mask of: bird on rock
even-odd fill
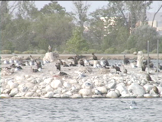
[[[93,60],[97,60],[97,55],[96,57],[94,53],[92,53],[93,59]]]

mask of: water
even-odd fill
[[[117,99],[99,98],[101,99],[95,98],[96,99],[89,98],[83,99],[85,98],[79,99],[68,99],[54,98],[52,99],[0,99],[0,122],[125,122],[161,122],[162,120],[161,111],[162,113],[162,99],[160,98],[150,99],[138,98],[134,99]],[[132,100],[134,100],[137,104],[137,108],[135,109],[130,109],[129,107],[131,103]]]

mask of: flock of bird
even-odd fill
[[[127,74],[127,69],[123,66],[126,65],[131,64],[133,68],[134,67],[137,67],[136,64],[137,61],[135,60],[131,62],[130,62],[128,57],[127,59],[125,55],[124,54],[123,60],[123,64],[118,64],[110,65],[107,59],[102,58],[99,60],[97,56],[93,53],[92,52],[92,56],[91,60],[92,60],[96,63],[91,63],[86,57],[81,55],[77,55],[73,57],[69,57],[68,59],[72,59],[72,60],[69,65],[69,63],[65,62],[65,60],[58,59],[56,63],[55,64],[56,69],[59,71],[60,75],[67,75],[67,73],[63,72],[61,72],[61,67],[74,67],[79,65],[80,66],[91,66],[97,68],[104,68],[108,69],[110,68],[114,68],[118,74],[121,72],[121,66],[123,70],[124,71],[122,72]],[[8,60],[10,61],[4,60],[4,64],[12,64],[8,67],[4,67],[3,70],[10,70],[12,74],[13,73],[16,72],[20,70],[23,70],[22,66],[31,66],[31,71],[34,72],[40,72],[42,69],[42,65],[46,64],[44,63],[50,63],[47,61],[43,61],[34,59],[31,55],[30,55],[29,59],[25,61],[21,60]],[[148,63],[150,68],[155,68],[157,71],[157,69],[151,61],[150,59],[149,62],[146,59],[144,62],[143,60],[143,66],[142,64],[141,70],[144,72],[146,70]],[[159,64],[159,71],[162,70],[162,65]],[[32,68],[33,65],[36,65],[36,68]],[[148,79],[151,80],[148,73]],[[135,65],[132,65],[133,64]]]

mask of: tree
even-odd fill
[[[159,38],[159,35],[155,28],[151,27],[147,25],[142,25],[144,26],[141,26],[135,29],[128,39],[128,45],[129,49],[134,48],[138,49],[139,50],[145,50],[143,49],[147,50],[147,41],[151,42],[150,43],[150,51],[154,50],[155,48],[156,50],[156,43]]]
[[[80,30],[81,29],[77,28],[73,31],[73,34],[71,38],[67,41],[66,46],[66,50],[70,52],[70,53],[74,53],[77,54],[82,52],[80,51],[86,51],[88,48],[88,44],[85,39],[84,40],[80,34]]]
[[[90,6],[90,5],[87,4],[82,1],[73,1],[73,2],[75,9],[74,11],[76,12],[72,12],[72,14],[74,18],[77,22],[77,23],[79,26],[81,30],[81,32],[80,30],[82,37],[83,35],[85,22],[88,20],[87,13]]]

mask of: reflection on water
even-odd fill
[[[55,122],[90,122],[139,122],[158,122],[162,121],[162,118],[161,113],[162,109],[161,105],[162,103],[162,99],[139,99],[110,99],[106,98],[94,99],[89,98],[87,99],[68,99],[54,98],[52,99],[0,99],[0,122]],[[130,104],[132,100],[134,100],[137,104],[137,108],[135,109],[130,109]]]

